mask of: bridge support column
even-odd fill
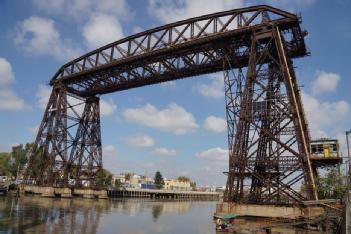
[[[231,202],[259,204],[279,204],[300,203],[304,200],[317,199],[316,191],[309,156],[309,134],[297,82],[291,60],[287,54],[285,41],[281,36],[280,28],[272,28],[253,32],[251,39],[246,42],[250,45],[249,62],[247,68],[232,69],[230,52],[224,52],[223,64],[225,87],[226,111],[228,130],[229,168],[226,189],[224,195],[224,201]],[[305,184],[307,189],[304,195],[293,188],[301,183]],[[249,184],[250,188],[248,196],[244,196],[244,182]]]

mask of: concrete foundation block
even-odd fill
[[[70,188],[55,188],[55,194],[62,196],[60,197],[63,198],[70,198],[72,197],[72,193]]]
[[[36,189],[38,194],[41,194],[42,197],[55,197],[55,189],[52,187],[37,187],[37,189]]]
[[[97,197],[100,199],[108,199],[107,191],[105,190],[100,190],[98,191],[97,192]]]
[[[96,198],[96,195],[94,190],[90,189],[74,189],[74,194],[80,196],[84,198],[91,199]]]

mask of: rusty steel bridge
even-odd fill
[[[69,181],[74,179],[76,188],[82,186],[82,181],[88,181],[91,188],[100,186],[98,178],[102,168],[102,154],[100,124],[99,96],[108,93],[215,72],[222,71],[224,77],[229,156],[228,178],[224,197],[224,201],[248,204],[298,204],[304,201],[317,199],[314,177],[311,165],[309,148],[310,138],[292,59],[308,55],[304,40],[307,33],[300,26],[301,20],[297,15],[265,5],[261,5],[215,13],[172,23],[133,35],[99,48],[63,65],[51,79],[52,91],[24,174],[25,178],[35,180],[39,186],[69,187]],[[300,192],[300,185],[304,185],[304,192]]]

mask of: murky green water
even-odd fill
[[[215,233],[214,226],[212,222],[213,213],[215,209],[216,202],[202,201],[171,201],[137,200],[132,199],[124,200],[98,200],[76,199],[56,199],[25,196],[17,199],[9,197],[0,197],[0,233],[111,233],[117,233],[140,234],[148,233],[152,234],[157,233]]]

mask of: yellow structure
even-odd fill
[[[314,156],[327,158],[331,157],[335,157],[338,158],[339,156],[339,145],[337,140],[332,139],[328,139],[322,138],[322,139],[311,141],[310,145],[311,149],[311,155]]]
[[[186,182],[177,180],[169,179],[164,179],[164,189],[169,190],[175,190],[190,191],[191,189],[190,182],[188,181]]]

